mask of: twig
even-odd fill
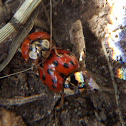
[[[28,34],[32,28],[34,24],[34,20],[36,17],[38,12],[38,8],[37,10],[39,3],[40,5],[41,0],[31,0],[33,1],[28,0],[26,1],[25,1],[15,14],[12,18],[10,22],[6,24],[3,28],[0,29],[0,43],[4,44],[8,38],[8,37],[12,37],[11,35],[13,34],[17,36],[15,38],[11,45],[9,52],[8,50],[8,55],[3,61],[0,65],[0,71],[2,71],[10,61],[13,57],[17,49],[20,45],[24,39]]]
[[[39,99],[42,99],[43,96],[47,96],[46,95],[45,93],[41,94],[25,97],[17,98],[0,98],[0,105],[4,106],[8,106],[21,105],[31,102],[35,101]]]
[[[48,21],[48,26],[50,24],[50,20],[49,13],[46,8],[42,0],[41,4],[42,2],[42,6],[44,10]]]
[[[20,32],[21,28],[22,27],[26,24],[28,19],[29,19],[30,16],[39,4],[40,4],[41,0],[26,0],[17,11],[14,15],[10,21],[11,22],[8,22],[5,26],[0,29],[0,43],[2,43],[6,42],[7,39],[11,37],[10,36],[16,32],[16,33],[19,32]]]
[[[41,2],[42,4],[42,6],[44,10],[48,21],[48,25],[50,26],[50,49],[52,49],[52,0],[50,0],[50,15],[46,8],[43,2]]]
[[[117,84],[115,83],[114,74],[112,70],[112,67],[109,61],[109,59],[107,55],[106,49],[104,45],[104,42],[102,42],[102,46],[104,53],[105,56],[107,61],[110,73],[110,75],[111,77],[114,90],[116,103],[118,112],[119,114],[120,121],[122,125],[123,126],[125,125],[123,124],[125,124],[123,119],[121,110],[120,109],[119,95],[119,93],[117,88]]]
[[[52,46],[52,0],[50,0],[50,49]]]
[[[0,79],[6,78],[12,76],[16,75],[20,73],[27,72],[25,71],[32,70],[34,68],[33,67],[26,69],[12,74],[11,74],[0,77]]]
[[[30,17],[25,25],[25,26],[17,35],[15,39],[12,43],[9,51],[8,54],[7,58],[1,63],[3,64],[0,64],[0,71],[2,71],[7,65],[13,57],[17,49],[20,45],[24,39],[28,34],[31,30],[34,24],[34,19],[36,18],[39,8],[38,6],[36,9]]]

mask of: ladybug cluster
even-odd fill
[[[27,63],[31,58],[37,65],[41,60],[42,62],[38,68],[39,74],[40,77],[43,83],[48,86],[50,90],[57,92],[61,92],[64,87],[64,92],[69,95],[74,94],[79,92],[79,93],[85,89],[84,74],[81,72],[75,72],[77,71],[79,67],[79,63],[78,60],[70,51],[61,49],[51,48],[50,45],[50,36],[48,33],[44,32],[35,32],[31,34],[24,40],[24,41],[21,48],[22,52],[22,56],[25,60]]]

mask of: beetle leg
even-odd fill
[[[57,56],[62,57],[63,55],[58,53],[56,46],[54,44],[54,50]]]
[[[61,106],[65,105],[64,104],[64,88],[62,88],[61,100],[60,105]]]
[[[55,109],[60,109],[64,104],[64,88],[63,86],[61,94],[61,98],[60,105],[56,106]]]

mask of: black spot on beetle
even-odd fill
[[[52,81],[55,85],[57,82],[58,81],[54,78],[53,77]]]
[[[69,67],[67,63],[65,63],[62,65],[66,68],[70,68]]]
[[[56,89],[58,88],[54,85],[51,86],[55,89]]]
[[[36,46],[41,47],[41,44],[36,44]]]
[[[49,59],[54,55],[50,54],[48,58]]]
[[[44,74],[42,77],[42,78],[45,82],[46,77]]]
[[[75,65],[73,61],[68,62],[73,65]]]
[[[29,51],[32,51],[33,49],[31,45],[30,44]]]
[[[42,67],[43,69],[44,66],[41,62],[40,67]]]
[[[48,70],[47,68],[47,72],[50,76],[51,75],[53,74],[53,70],[49,68]]]
[[[77,86],[78,82],[76,79],[74,74],[72,75],[71,75],[70,79],[71,77],[71,83],[72,83]]]
[[[62,78],[65,78],[67,76],[63,74],[64,73],[59,73]]]
[[[53,61],[53,64],[56,68],[58,65],[58,61]]]

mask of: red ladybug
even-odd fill
[[[57,51],[58,53],[57,55],[53,49],[51,52],[51,57],[49,58],[48,59],[44,64],[44,67],[46,67],[54,69],[60,73],[65,74],[63,75],[67,76],[71,73],[78,69],[78,67],[79,67],[77,58],[69,51],[67,50],[58,49]]]
[[[45,85],[48,85],[49,89],[56,92],[62,91],[60,90],[63,88],[64,78],[65,77],[63,77],[56,71],[52,69],[44,69],[43,67],[43,70],[39,69],[39,75],[42,81]]]
[[[78,61],[74,55],[72,55],[70,51],[66,50],[62,50],[58,49],[57,51],[59,55],[56,54],[54,50],[52,50],[50,55],[47,60],[43,63],[41,67],[43,68],[39,68],[39,75],[41,79],[44,84],[49,86],[50,90],[58,92],[62,90],[64,81],[65,81],[65,78],[70,74],[74,72],[79,68],[79,64]]]
[[[21,48],[22,53],[22,57],[26,60],[24,61],[28,62],[30,57],[32,59],[35,60],[36,60],[43,55],[45,55],[45,52],[43,52],[49,50],[50,47],[49,44],[50,35],[48,33],[40,31],[41,32],[35,32],[29,35],[24,41]]]

